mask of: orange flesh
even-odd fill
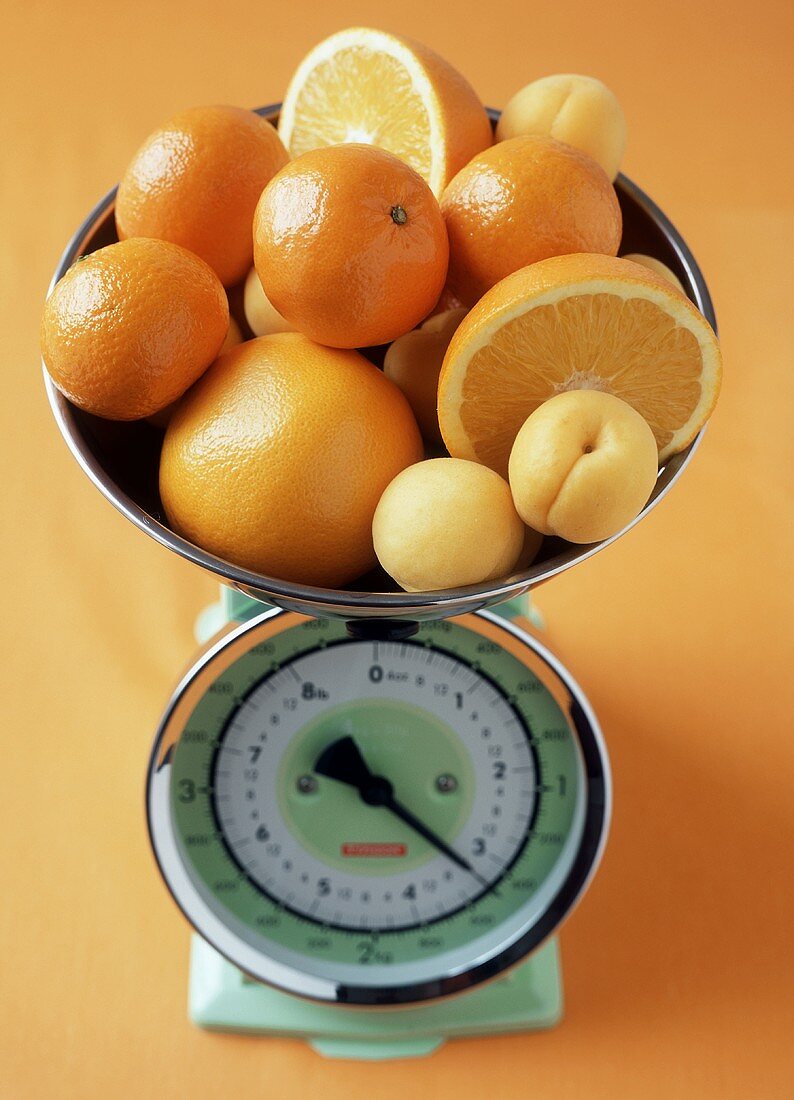
[[[363,142],[377,145],[400,157],[426,179],[430,176],[430,122],[426,108],[406,69],[397,59],[362,46],[339,50],[328,60],[317,65],[306,82],[296,105],[296,114],[300,119],[300,132],[296,131],[290,143],[292,157],[319,147],[346,142]]]
[[[650,424],[660,449],[669,443],[675,431],[688,420],[700,399],[702,360],[697,338],[652,302],[641,298],[622,299],[614,294],[574,295],[552,304],[536,307],[508,322],[491,336],[487,345],[473,354],[467,369],[459,418],[480,460],[498,471],[505,471],[512,443],[526,418],[546,399],[564,390],[589,388],[608,391],[631,404]],[[655,372],[648,372],[649,359],[659,365]]]

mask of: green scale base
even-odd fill
[[[415,1008],[359,1009],[307,1002],[248,978],[197,935],[192,941],[189,995],[189,1015],[198,1026],[213,1030],[257,1033],[277,1037],[295,1037],[307,1040],[313,1049],[324,1056],[343,1059],[378,1060],[419,1057],[431,1054],[449,1038],[524,1031],[552,1027],[562,1017],[562,991],[557,941],[553,938],[507,976],[447,1000]]]
[[[248,977],[195,934],[190,953],[189,1016],[197,1026],[216,1031],[253,1033],[270,1036],[300,1038],[325,1057],[361,1060],[382,1060],[419,1057],[431,1054],[450,1038],[522,1032],[552,1027],[561,1020],[563,1008],[562,984],[557,938],[552,938],[523,963],[503,977],[452,998],[419,1007],[368,1009],[313,1003],[269,987]],[[221,602],[206,609],[195,626],[197,637],[202,642],[231,621],[244,621],[262,612],[264,605],[224,587]],[[525,618],[538,628],[543,624],[525,597],[506,602],[495,610],[507,618]]]

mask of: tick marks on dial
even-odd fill
[[[364,696],[371,697],[368,674],[374,661],[383,667],[383,679],[406,685],[388,691],[414,707],[423,705],[451,727],[473,754],[476,808],[467,807],[467,822],[447,823],[434,801],[428,803],[424,785],[386,753],[380,761],[370,727],[332,730],[332,740],[352,734],[377,780],[385,773],[393,783],[392,791],[367,788],[366,812],[379,822],[389,812],[394,819],[393,801],[414,832],[431,833],[439,855],[429,857],[425,871],[403,869],[395,862],[380,880],[372,870],[373,901],[363,907],[355,884],[347,886],[353,866],[325,866],[313,849],[300,850],[273,796],[281,758],[295,734],[318,715],[304,684],[318,682],[320,662],[324,676],[331,667],[342,690],[334,702],[355,699],[356,676],[352,672],[346,646],[331,641],[322,653],[316,645],[272,664],[258,684],[247,680],[247,699],[217,740],[215,759],[221,794],[244,806],[243,829],[226,830],[229,799],[218,801],[214,816],[225,823],[222,841],[232,856],[239,849],[239,866],[253,866],[243,861],[254,852],[259,862],[249,881],[279,906],[317,926],[348,928],[355,935],[364,907],[368,929],[389,928],[391,936],[468,913],[485,897],[499,898],[498,882],[524,845],[526,828],[537,808],[530,804],[539,794],[533,790],[523,813],[513,816],[521,797],[519,774],[534,788],[537,765],[533,766],[527,737],[516,740],[524,728],[520,701],[511,708],[506,687],[489,676],[490,662],[478,662],[483,671],[449,647],[370,639],[357,650]],[[476,860],[480,868],[491,868],[483,877],[468,860],[476,821],[486,821],[489,861]],[[266,844],[254,839],[254,833],[266,816],[271,836]],[[320,742],[311,752],[314,765],[328,744]],[[235,747],[229,757],[222,757],[227,737]],[[441,766],[435,763],[427,781],[432,786]],[[338,662],[344,655],[345,673],[340,680]],[[285,871],[285,855],[294,861],[289,872]],[[334,900],[345,907],[331,915]],[[261,761],[249,760],[249,753],[260,752]],[[498,773],[493,774],[495,754],[500,757]],[[319,895],[316,881],[328,883]],[[255,807],[274,806],[265,814]]]

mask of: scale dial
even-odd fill
[[[159,865],[176,899],[200,933],[247,973],[285,989],[320,999],[365,1004],[414,1002],[457,991],[500,972],[538,946],[568,911],[594,867],[603,842],[608,808],[605,753],[587,704],[550,655],[528,636],[487,613],[422,624],[417,634],[404,640],[350,638],[343,623],[271,611],[215,642],[181,686],[162,724],[152,756],[149,789],[150,830]]]

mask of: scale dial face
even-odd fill
[[[286,989],[318,999],[364,1004],[415,1002],[454,992],[499,973],[537,947],[567,913],[592,871],[603,842],[608,808],[605,756],[586,702],[548,654],[527,636],[487,613],[423,624],[415,636],[399,640],[351,638],[344,623],[273,611],[234,631],[212,646],[180,688],[157,736],[149,779],[149,823],[157,860],[175,898],[201,934],[248,974]]]

